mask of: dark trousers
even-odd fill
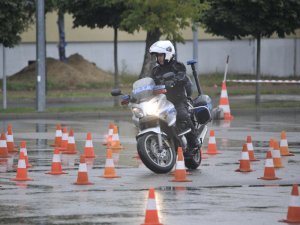
[[[197,138],[194,125],[191,119],[190,115],[188,111],[188,106],[186,102],[181,102],[174,104],[175,107],[177,112],[176,123],[177,129],[179,130],[179,134],[180,133],[191,128],[191,132],[190,132],[185,135],[187,139],[188,145],[191,148],[197,147],[198,143],[199,145]]]

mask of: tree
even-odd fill
[[[261,0],[208,0],[210,7],[202,13],[200,20],[206,28],[207,32],[212,33],[216,35],[223,36],[231,40],[238,39],[251,35],[257,40],[256,79],[260,80],[260,45],[262,37],[269,37],[274,34],[277,34],[280,38],[284,38],[286,34],[294,33],[295,29],[300,28],[300,1],[292,0],[271,0],[269,1]],[[260,104],[260,84],[256,83],[256,104]]]
[[[201,6],[200,2],[196,0],[166,0],[162,1],[158,0],[127,0],[126,2],[128,9],[124,14],[124,19],[121,24],[124,27],[131,33],[141,30],[145,30],[147,32],[146,43],[143,66],[139,78],[146,76],[148,75],[155,62],[148,53],[151,44],[159,40],[162,35],[174,42],[183,42],[183,38],[180,30],[188,27],[191,23],[192,19],[195,15],[199,15],[199,10]]]
[[[115,88],[119,87],[118,61],[117,52],[118,29],[120,29],[120,25],[122,18],[121,19],[122,14],[126,9],[125,5],[123,0],[69,0],[69,5],[68,3],[67,10],[73,15],[74,21],[73,20],[74,27],[82,26],[86,26],[93,29],[96,28],[102,28],[106,26],[114,28],[114,65],[115,71],[114,75],[115,81]],[[115,106],[118,105],[118,100],[119,99],[115,98]]]
[[[3,0],[0,3],[0,42],[3,46],[3,76],[2,81],[3,103],[3,109],[7,108],[6,84],[5,57],[5,47],[11,48],[18,44],[21,40],[21,35],[29,26],[33,20],[33,16],[35,11],[35,5],[34,0],[21,0],[17,1]]]
[[[26,31],[30,24],[32,23],[35,10],[35,0],[20,0],[16,1],[6,0],[2,0],[0,3],[0,43],[5,47],[9,47],[11,48],[18,44],[21,40],[21,34]]]
[[[59,39],[58,47],[59,59],[64,62],[66,61],[66,53],[65,48],[66,44],[65,39],[64,18],[64,15],[66,11],[67,3],[68,5],[68,0],[47,0],[46,3],[45,7],[46,12],[52,11],[56,10],[58,15],[57,23],[58,27]]]

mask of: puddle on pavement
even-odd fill
[[[155,175],[147,170],[143,175],[136,175],[131,182],[126,181],[118,186],[101,185],[87,188],[75,187],[52,186],[46,180],[42,185],[20,182],[14,182],[7,180],[16,170],[15,166],[18,160],[18,153],[7,159],[0,159],[0,189],[3,194],[1,202],[0,223],[13,224],[47,224],[51,221],[56,224],[72,223],[93,224],[139,224],[143,223],[148,189],[144,187],[143,178],[146,182],[153,181],[156,186],[157,205],[161,212],[164,224],[197,224],[204,218],[203,223],[208,224],[211,217],[211,212],[219,212],[213,216],[221,221],[226,218],[225,213],[238,212],[239,208],[245,209],[242,214],[249,219],[253,216],[246,211],[266,212],[270,206],[273,210],[274,204],[278,203],[285,207],[284,198],[288,200],[291,184],[289,179],[284,185],[265,185],[260,184],[242,185],[217,185],[217,181],[200,186],[202,182],[182,185],[175,183],[165,186],[155,182]],[[10,121],[13,125],[16,136],[15,141],[17,145],[24,138],[21,134],[26,135],[27,147],[29,161],[33,166],[28,172],[44,173],[50,170],[53,154],[53,147],[49,147],[54,141],[56,124],[60,121],[63,126],[74,128],[74,132],[81,135],[76,141],[79,153],[75,155],[61,155],[61,159],[63,170],[75,172],[78,168],[79,162],[79,155],[83,152],[86,132],[93,132],[96,159],[87,160],[88,167],[95,169],[103,168],[105,163],[105,146],[102,145],[105,135],[108,131],[109,120],[66,121],[48,120],[20,120],[18,121]],[[120,138],[124,145],[125,149],[113,154],[114,165],[119,169],[131,167],[138,169],[143,166],[140,160],[134,159],[136,155],[135,130],[131,122],[124,120],[115,121],[119,125]],[[207,161],[203,160],[201,166],[207,170],[212,166],[216,168],[238,165],[238,161],[244,140],[233,140],[229,138],[217,138],[217,142],[220,146],[220,150],[223,154],[216,156],[208,157]],[[213,123],[212,127],[229,132],[232,128],[246,137],[249,130],[256,131],[267,131],[278,132],[285,127],[278,123],[274,124],[268,119],[262,123],[246,116],[242,120],[237,117],[231,123]],[[254,141],[255,152],[264,159],[269,142],[265,141]],[[290,142],[292,149],[299,153],[300,142]],[[300,161],[290,158],[285,162],[291,165],[298,165]],[[287,129],[293,124],[297,124],[295,120],[288,119]],[[232,161],[227,161],[236,151],[237,155]],[[271,194],[267,187],[274,188],[277,192]],[[295,132],[300,132],[300,127],[290,128]],[[3,131],[8,122],[1,122]],[[74,182],[76,176],[70,178],[69,184]],[[183,214],[188,216],[181,220],[178,216]],[[279,198],[278,192],[282,193],[286,196]],[[25,199],[18,199],[16,195],[21,195]],[[198,174],[205,175],[201,168]],[[263,199],[253,200],[258,195]],[[270,194],[266,198],[262,193]],[[265,224],[272,224],[272,222],[265,221]],[[260,215],[254,224],[260,219]],[[60,199],[59,203],[54,201]],[[255,177],[255,182],[259,182]]]

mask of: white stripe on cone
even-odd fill
[[[4,148],[8,147],[7,146],[6,140],[0,140],[0,147]]]
[[[284,145],[284,147],[288,146],[287,139],[284,139],[280,140],[280,146],[283,147]]]
[[[27,149],[25,148],[20,148],[20,152],[23,152],[25,157],[26,155],[27,157]]]
[[[117,134],[113,134],[112,137],[113,142],[114,141],[118,141],[119,139],[119,135]]]
[[[274,159],[266,159],[265,162],[265,167],[274,167],[273,160]]]
[[[212,144],[216,144],[216,142],[215,137],[210,136],[209,139],[209,143]]]
[[[247,147],[248,151],[253,151],[254,150],[253,145],[252,143],[247,143]]]
[[[93,147],[93,145],[92,140],[86,140],[85,147]]]
[[[18,168],[27,168],[26,165],[26,163],[24,159],[20,159],[18,162]]]
[[[176,170],[180,170],[185,169],[185,166],[184,161],[177,161],[176,164]]]
[[[62,138],[62,140],[68,140],[68,134],[67,133],[63,133]]]
[[[87,172],[87,167],[86,163],[82,163],[79,165],[79,169],[78,172]]]
[[[58,154],[54,154],[53,157],[53,162],[61,162],[60,155]]]
[[[113,159],[106,159],[106,161],[105,166],[108,167],[114,167]]]
[[[272,157],[275,158],[281,158],[280,150],[277,149],[273,149],[272,152]]]
[[[229,105],[219,105],[219,107],[223,109],[224,112],[230,112]]]
[[[300,196],[291,195],[289,205],[291,207],[300,207]]]
[[[242,150],[241,155],[241,159],[244,160],[249,160],[249,153],[247,152],[243,152]]]
[[[13,136],[14,135],[8,135],[6,136],[7,142],[13,142],[14,141]]]
[[[74,136],[69,136],[68,139],[68,143],[70,144],[74,144],[75,143],[75,139]]]
[[[156,210],[157,208],[156,207],[156,203],[155,199],[148,199],[147,206],[147,210]]]
[[[224,98],[228,98],[228,95],[226,90],[222,90],[221,93],[221,99],[223,97]]]

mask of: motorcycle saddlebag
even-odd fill
[[[205,124],[211,121],[211,111],[212,107],[211,98],[207,95],[199,95],[201,96],[197,96],[193,101],[195,118],[201,124]]]

